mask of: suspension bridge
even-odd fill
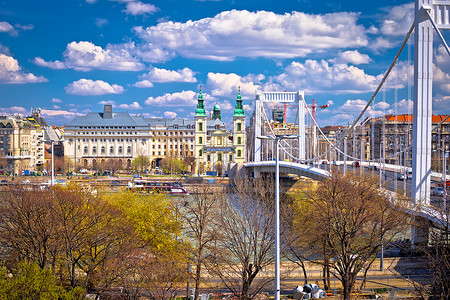
[[[331,175],[329,171],[320,167],[319,162],[342,164],[345,172],[348,165],[358,162],[358,166],[379,169],[380,185],[382,180],[382,170],[386,170],[386,160],[392,160],[397,163],[391,166],[394,172],[404,172],[404,193],[406,189],[407,170],[412,170],[410,189],[411,205],[421,207],[421,211],[411,210],[415,216],[434,221],[438,220],[438,214],[430,204],[431,177],[443,178],[445,183],[446,175],[431,173],[432,139],[432,132],[440,127],[448,116],[433,128],[432,101],[433,32],[439,37],[441,44],[450,56],[450,50],[440,30],[450,29],[450,0],[415,0],[415,19],[391,64],[367,104],[352,124],[337,133],[333,140],[323,133],[316,121],[313,109],[306,104],[304,91],[290,92],[258,92],[255,101],[255,110],[250,122],[251,130],[249,136],[250,141],[248,162],[244,166],[252,170],[256,178],[262,172],[274,172],[278,156],[280,172],[300,175],[316,179],[326,178]],[[368,114],[368,109],[375,103],[378,93],[382,91],[384,101],[387,80],[392,71],[397,65],[404,48],[408,44],[408,70],[410,63],[410,51],[412,36],[414,36],[414,69],[413,76],[408,73],[408,100],[412,98],[414,104],[411,112],[406,115],[413,115],[404,125],[406,129],[400,135],[398,126],[394,128],[394,136],[391,142],[395,151],[386,155],[386,146],[388,142],[384,136],[377,141],[374,138],[374,116]],[[414,227],[411,233],[411,241],[418,243],[428,241],[428,228]],[[281,124],[270,116],[269,110],[280,105],[284,105],[284,118]],[[295,112],[294,121],[288,125],[286,120],[287,106]],[[353,148],[350,154],[347,148],[348,139],[353,139],[351,144]],[[361,150],[359,155],[355,155],[358,144]],[[318,147],[318,141],[322,142],[327,147]],[[413,98],[409,91],[413,86]],[[396,181],[394,194],[398,192]],[[397,94],[395,90],[395,100],[397,103]],[[360,132],[359,136],[355,133],[358,129]],[[393,116],[398,122],[398,115]],[[447,169],[444,163],[443,170]],[[359,143],[354,142],[359,138]],[[443,157],[447,157],[444,151]]]

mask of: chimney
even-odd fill
[[[112,117],[112,105],[104,105],[104,108],[103,119],[112,119],[113,115]]]

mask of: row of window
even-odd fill
[[[82,141],[83,142],[117,142],[127,142],[138,141],[138,139],[137,138],[133,139],[129,138],[131,139],[125,138],[127,139],[119,138],[118,139],[112,138],[107,139],[105,138],[98,138],[100,139],[94,138],[90,138],[92,139],[86,138],[82,138],[84,139],[78,139],[78,142]],[[174,139],[169,139],[169,142],[177,142],[182,143],[183,139],[178,139],[180,140]],[[160,140],[161,139],[158,139],[153,142],[161,142],[161,141],[165,143],[168,140],[164,139]],[[187,142],[190,140],[190,142],[194,142],[193,138],[189,139],[185,139],[184,141]],[[141,140],[144,144],[147,140],[148,139],[141,139]],[[73,142],[73,139],[69,139],[69,142]]]
[[[97,148],[98,147],[94,146],[92,148],[92,153],[93,155],[97,154]],[[106,147],[104,146],[102,146],[100,152],[102,154],[106,154]],[[122,146],[119,146],[118,149],[118,154],[123,154],[123,150]],[[127,148],[127,154],[131,154],[132,150],[132,148],[133,147],[129,146]],[[112,154],[114,153],[114,146],[111,146],[109,149],[109,153]],[[88,148],[86,145],[83,150],[84,155],[85,154],[88,154]]]
[[[218,153],[217,156],[218,161],[222,161],[222,154],[220,153]],[[237,150],[237,157],[242,157],[242,152],[241,150]],[[199,150],[199,157],[203,157],[203,150]],[[207,157],[207,161],[210,161],[211,159],[210,155],[208,153]],[[232,155],[231,153],[229,156],[229,160],[231,161],[233,160]]]
[[[217,138],[217,145],[222,145],[223,143],[223,139],[221,138]],[[242,145],[242,139],[241,137],[237,137],[237,145]],[[200,145],[204,144],[203,143],[203,137],[200,136],[198,140]],[[210,140],[210,138],[207,139]]]

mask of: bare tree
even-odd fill
[[[183,208],[183,218],[185,226],[185,233],[191,242],[190,255],[190,259],[193,263],[195,267],[195,272],[193,275],[195,286],[195,294],[194,299],[197,300],[199,296],[200,286],[202,275],[202,269],[208,256],[211,252],[212,243],[217,240],[217,228],[214,226],[218,211],[218,204],[224,196],[222,192],[209,186],[203,186],[194,189],[191,196],[185,198]]]
[[[416,218],[416,220],[420,220],[417,226],[429,228],[429,238],[431,246],[422,244],[416,245],[417,250],[425,255],[427,262],[433,281],[431,286],[418,288],[423,299],[428,298],[431,294],[431,299],[449,299],[450,295],[450,227],[449,222],[450,214],[450,210],[448,206],[434,208],[435,215],[432,222],[423,218]]]
[[[297,232],[297,245],[304,250],[303,259],[311,260],[311,254],[321,255],[321,259],[312,260],[314,262],[329,267],[333,275],[340,280],[343,286],[343,299],[350,299],[350,295],[355,283],[356,276],[364,267],[368,268],[381,248],[382,244],[390,241],[394,235],[404,228],[406,217],[399,199],[395,206],[388,195],[379,188],[379,180],[371,175],[351,173],[345,176],[338,172],[334,172],[331,177],[320,183],[316,191],[301,203],[297,203],[295,226],[291,229]]]
[[[56,238],[55,224],[51,212],[52,201],[50,191],[30,190],[25,190],[19,186],[10,186],[9,190],[0,194],[0,214],[2,217],[0,224],[0,239],[2,245],[9,245],[3,248],[4,253],[3,257],[7,257],[13,265],[24,259],[36,262],[41,269],[50,264],[54,266],[55,256],[58,245]]]
[[[225,286],[229,288],[239,299],[251,299],[268,284],[273,281],[273,276],[265,277],[261,274],[263,270],[274,262],[274,253],[273,249],[274,243],[275,220],[274,213],[274,188],[271,181],[242,178],[241,180],[236,180],[236,185],[229,190],[227,196],[222,198],[216,223],[218,238],[217,244],[210,256],[208,271],[212,274],[219,277]]]

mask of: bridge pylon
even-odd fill
[[[263,131],[263,127],[265,123],[264,116],[264,103],[268,102],[283,103],[294,103],[298,105],[298,113],[296,122],[298,122],[298,157],[301,161],[305,159],[305,120],[306,104],[304,98],[304,91],[290,92],[264,92],[258,91],[256,95],[255,104],[255,108],[252,125],[253,125],[253,153],[251,159],[252,161],[257,162],[263,161],[262,154],[261,141],[258,137],[264,134]]]

